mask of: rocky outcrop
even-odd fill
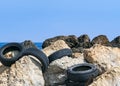
[[[90,39],[88,35],[84,34],[85,35],[81,35],[81,36],[77,38],[75,35],[63,36],[58,36],[48,39],[43,42],[42,48],[44,48],[50,45],[56,41],[58,40],[62,40],[66,42],[65,43],[74,51],[72,52],[81,52],[82,53],[83,52],[83,48],[90,48],[91,46]]]
[[[97,37],[94,38],[91,43],[89,36],[85,34],[86,35],[81,35],[81,36],[77,38],[77,37],[73,35],[67,36],[59,36],[49,39],[46,40],[43,44],[43,48],[45,49],[41,50],[48,56],[57,51],[62,49],[67,48],[72,49],[73,53],[71,57],[69,56],[65,56],[59,59],[52,61],[49,66],[47,71],[44,73],[44,77],[41,69],[41,65],[39,61],[35,58],[32,56],[25,56],[19,60],[14,64],[10,67],[7,67],[3,66],[0,62],[0,78],[1,78],[0,82],[0,86],[65,86],[65,80],[67,79],[66,70],[70,67],[76,64],[87,63],[85,62],[91,63],[97,65],[97,66],[101,72],[101,74],[88,86],[119,86],[120,81],[120,48],[117,47],[120,47],[120,36],[116,37],[111,43],[110,48],[109,46],[105,46],[103,45],[108,45],[110,44],[108,39],[105,35],[101,35]],[[32,47],[37,48],[32,42],[28,40],[29,41],[25,41],[21,44],[26,48],[28,48]],[[5,57],[9,58],[13,57],[18,53],[20,53],[18,51],[14,51],[14,53],[12,52],[7,52],[9,53],[5,54]],[[64,85],[59,85],[59,84],[63,84]]]
[[[120,84],[120,67],[114,67],[112,68],[100,76],[96,78],[98,79],[95,79],[93,83],[90,85],[88,86],[119,86]]]
[[[107,36],[103,35],[100,35],[96,37],[91,41],[92,45],[96,44],[107,45],[109,44],[109,40],[108,40]]]
[[[119,47],[120,49],[120,36],[117,37],[111,41],[111,45],[114,47]]]
[[[90,42],[90,39],[88,35],[87,34],[83,34],[85,35],[80,35],[82,36],[78,37],[78,41],[81,43],[85,43]]]
[[[34,43],[30,40],[25,40],[25,41],[21,43],[24,47],[24,48],[28,49],[26,48],[37,48]]]
[[[56,51],[61,50],[59,49],[69,48],[70,50],[70,48],[63,40],[59,40],[54,42],[51,44],[51,45],[43,49],[42,51],[48,56]]]
[[[95,45],[89,49],[86,49],[84,52],[84,56],[85,60],[86,60],[91,63],[96,64],[100,67],[101,71],[104,72],[112,68],[113,67],[119,67],[120,65],[120,49],[119,48],[115,48],[103,46],[98,44]]]
[[[75,47],[78,43],[77,37],[74,35],[69,35],[64,41],[67,43],[65,44],[69,44],[67,45],[71,48]]]
[[[48,47],[50,45],[54,42],[58,40],[64,40],[66,43],[70,48],[75,47],[78,43],[77,37],[74,35],[70,35],[68,36],[58,36],[48,39],[46,39],[43,43],[42,48]]]
[[[72,49],[73,53],[83,53],[84,49],[83,47],[76,47],[78,48],[75,47],[73,48]]]
[[[41,69],[41,67],[40,63],[38,63],[36,59],[33,58],[35,57],[30,56],[27,56],[23,57],[23,58],[19,60],[14,64],[10,67],[6,67],[1,64],[0,65],[0,78],[1,78],[0,82],[0,86],[44,86],[45,84],[45,83]]]
[[[83,53],[84,49],[86,48],[90,48],[92,46],[90,40],[89,36],[85,34],[83,36],[82,34],[79,38],[78,36],[78,44],[74,47],[72,49],[73,52],[76,53]]]
[[[73,53],[72,56],[74,58],[80,58],[84,60],[85,59],[80,57],[83,57],[83,53]]]
[[[70,57],[66,56],[60,59],[58,59],[52,62],[49,67],[45,75],[46,86],[55,86],[53,85],[59,86],[59,84],[64,83],[67,78],[66,73],[67,68],[76,64],[78,64],[86,62],[94,64],[98,67],[101,73],[101,75],[97,77],[94,81],[90,86],[100,86],[98,85],[107,86],[114,86],[119,84],[117,83],[120,83],[118,80],[119,80],[120,64],[120,49],[116,47],[119,47],[119,43],[120,43],[119,39],[120,39],[119,37],[116,37],[110,44],[108,38],[104,35],[100,35],[92,39],[94,40],[90,41],[90,37],[89,39],[88,35],[81,35],[81,36],[77,38],[74,36],[69,37],[67,36],[58,36],[54,38],[50,39],[44,43],[46,47],[46,45],[49,46],[43,49],[43,50],[47,55],[48,56],[54,52],[61,49],[66,48],[71,48],[73,52],[73,53],[72,57]],[[63,40],[58,40],[58,39],[62,39]]]
[[[55,36],[57,37],[50,38],[45,40],[42,45],[42,48],[48,47],[50,45],[54,42],[58,40],[63,40],[67,37],[65,36]]]
[[[90,48],[91,46],[90,39],[88,35],[87,34],[83,34],[85,35],[81,35],[80,37],[78,37],[79,44],[75,47],[77,47]]]

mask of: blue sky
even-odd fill
[[[24,41],[25,40],[29,39],[35,42],[41,42],[48,38],[53,37],[59,35],[68,35],[73,34],[77,36],[79,36],[83,34],[87,34],[89,35],[91,39],[96,36],[102,34],[103,34],[107,35],[110,40],[120,35],[120,0],[1,0],[0,3],[0,32],[1,30],[0,37],[0,42]]]

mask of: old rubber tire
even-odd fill
[[[95,65],[87,63],[82,63],[84,64],[78,64],[73,66],[69,68],[68,67],[67,74],[68,80],[76,82],[85,82],[92,78],[96,77],[97,75],[98,77],[99,71],[96,67]]]
[[[48,57],[41,51],[39,49],[33,48],[29,48],[27,49],[23,52],[23,56],[27,55],[31,55],[36,57],[42,64],[42,71],[45,72],[48,67],[49,63]]]
[[[55,52],[49,56],[48,55],[49,61],[50,63],[55,60],[58,59],[62,58],[64,56],[72,56],[72,50],[67,48],[63,49],[62,49]]]
[[[13,64],[21,57],[24,50],[21,44],[17,43],[9,43],[5,45],[0,49],[0,60],[3,65],[7,66],[11,66]],[[16,50],[20,52],[15,56],[11,58],[6,58],[4,55],[8,52],[12,51],[16,51]]]

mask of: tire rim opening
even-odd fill
[[[20,52],[21,51],[20,48],[19,48],[15,46],[11,46],[7,48],[3,51],[3,55],[7,58],[12,58],[17,56]]]
[[[75,68],[74,67],[73,71],[86,71],[91,69],[91,67],[87,66],[80,66]]]

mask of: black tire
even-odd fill
[[[3,65],[7,66],[11,66],[13,64],[21,57],[24,50],[21,44],[17,43],[9,43],[5,45],[0,49],[0,60]],[[11,58],[7,58],[6,59],[5,54],[10,51],[12,51],[16,50],[20,52],[15,56]]]
[[[68,80],[76,82],[86,82],[91,79],[95,78],[97,75],[98,77],[99,71],[96,67],[96,66],[92,64],[85,63],[83,64],[78,64],[73,66],[69,68],[68,67],[67,74]]]
[[[50,63],[55,60],[58,59],[62,58],[64,56],[72,56],[72,50],[70,49],[64,48],[66,49],[62,49],[55,52],[49,56],[48,55],[49,61]]]
[[[27,55],[31,55],[36,57],[42,64],[42,71],[45,72],[48,67],[49,63],[49,61],[47,57],[43,52],[38,49],[34,48],[28,48],[28,50],[27,48],[23,54],[23,56]]]

